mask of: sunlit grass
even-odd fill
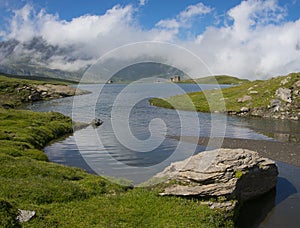
[[[195,109],[200,112],[227,112],[231,111],[236,112],[240,111],[242,107],[247,107],[251,109],[259,107],[267,108],[271,100],[275,98],[275,93],[278,88],[282,87],[281,82],[285,77],[290,77],[290,80],[283,86],[286,88],[290,88],[296,81],[300,80],[300,73],[293,73],[286,76],[278,77],[270,79],[271,80],[261,81],[259,80],[251,82],[247,82],[240,85],[222,89],[218,91],[214,90],[205,91],[199,92],[187,93],[189,94],[175,96],[164,99],[156,98],[150,99],[150,104],[155,106],[167,108],[173,108],[192,111]],[[250,95],[252,99],[248,101],[241,103],[238,102],[238,99],[246,95]],[[193,105],[187,105],[187,103],[193,103]],[[224,111],[224,106],[226,108]]]

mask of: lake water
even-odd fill
[[[51,161],[71,166],[81,167],[92,173],[107,176],[130,179],[136,184],[143,182],[162,170],[172,162],[182,160],[200,151],[209,150],[208,148],[168,138],[166,135],[216,137],[224,137],[263,140],[275,140],[267,136],[274,136],[270,134],[262,134],[266,128],[268,132],[272,132],[273,121],[265,121],[263,126],[261,120],[252,120],[222,115],[171,110],[151,106],[148,101],[149,97],[167,97],[182,93],[216,88],[216,85],[204,85],[200,87],[194,84],[144,83],[129,86],[117,84],[101,85],[79,85],[80,89],[89,90],[91,94],[61,99],[35,103],[28,107],[32,110],[45,112],[50,111],[56,111],[72,117],[76,121],[89,122],[96,117],[105,122],[98,128],[91,127],[78,131],[66,139],[48,146],[45,151]],[[277,191],[265,198],[267,207],[254,203],[245,209],[246,217],[241,220],[241,226],[258,226],[269,227],[281,216],[276,215],[276,209],[283,207],[290,207],[288,202],[287,206],[283,203],[300,192],[300,168],[277,162],[280,171]],[[263,212],[256,216],[253,212],[257,211],[257,207],[264,208]],[[299,219],[296,215],[290,222],[296,225]],[[295,124],[287,122],[283,126],[290,125],[294,130]],[[254,215],[250,222],[248,209]],[[257,127],[262,125],[264,129]]]

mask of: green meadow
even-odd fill
[[[72,133],[72,120],[58,113],[51,112],[47,113],[39,113],[22,110],[0,108],[0,227],[139,227],[233,227],[233,213],[210,209],[207,205],[201,204],[201,199],[192,199],[173,197],[165,197],[159,196],[159,188],[154,187],[150,188],[135,187],[116,184],[100,176],[92,175],[78,168],[68,167],[50,162],[42,149],[52,141],[59,138]],[[9,94],[13,94],[12,87],[14,83],[24,83],[15,79],[4,79],[0,77],[1,92],[0,97],[4,102]],[[27,223],[19,224],[16,219],[17,209],[36,211],[36,216]],[[21,94],[11,96],[11,102],[15,104],[22,103]],[[7,94],[3,91],[7,87]]]

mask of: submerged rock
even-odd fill
[[[277,181],[278,170],[273,160],[259,156],[257,152],[241,149],[217,149],[217,150],[202,152],[184,161],[173,163],[163,171],[157,174],[154,178],[163,178],[167,179],[167,186],[160,195],[193,196],[208,198],[226,197],[227,200],[233,199],[241,201],[245,201],[259,196],[275,188]]]
[[[91,123],[89,124],[94,127],[98,127],[102,125],[103,123],[104,122],[100,119],[97,118],[93,119]]]

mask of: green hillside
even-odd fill
[[[68,80],[69,79],[55,78],[49,77],[35,76],[17,75],[5,74],[1,74],[0,72],[0,76],[4,76],[8,78],[12,78],[22,80],[28,80],[38,82],[46,82],[54,84],[78,84],[78,81]]]
[[[247,82],[249,82],[249,80],[245,79],[240,79],[236,77],[224,75],[218,75],[214,76],[209,76],[201,78],[183,80],[182,83],[188,83],[205,84],[216,84],[216,82],[219,84],[223,84],[236,85],[241,84]]]
[[[150,104],[161,107],[188,110],[195,110],[201,112],[218,112],[246,116],[248,115],[253,116],[267,117],[281,119],[289,119],[298,120],[300,117],[300,73],[293,73],[286,76],[280,76],[264,81],[259,80],[251,82],[244,83],[238,86],[222,89],[221,91],[213,90],[202,92],[196,92],[185,95],[180,95],[164,99],[155,98],[150,100]],[[288,93],[286,95],[290,99],[284,97],[284,93]]]

